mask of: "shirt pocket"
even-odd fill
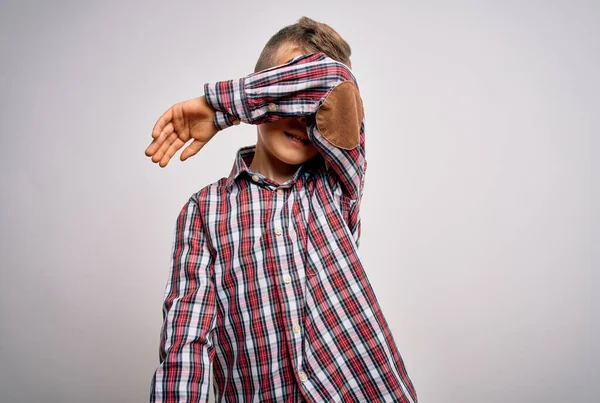
[[[227,244],[223,244],[221,248],[222,274],[222,283],[226,290],[230,290],[250,280],[250,278],[262,265],[261,254],[262,256],[261,243],[262,234],[257,234],[253,229],[243,229],[237,236],[233,236]]]
[[[307,249],[308,260],[306,273],[308,277],[313,277],[323,271],[334,271],[340,263],[340,257],[344,255],[343,246],[348,244],[346,239],[349,233],[347,229],[347,220],[349,219],[352,206],[352,201],[342,195],[335,196],[326,204],[320,204],[314,208],[310,217],[307,229],[308,242],[310,243]]]

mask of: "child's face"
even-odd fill
[[[262,124],[258,125],[258,137],[257,142],[271,154],[279,160],[290,165],[299,165],[311,159],[317,155],[318,151],[313,144],[308,141],[305,116],[297,116],[295,117],[285,117],[275,122]],[[276,65],[283,64],[295,57],[305,53],[294,44],[283,44],[279,50]],[[307,141],[300,141],[292,139],[290,135],[304,139]]]

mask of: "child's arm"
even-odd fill
[[[320,53],[298,56],[285,64],[252,74],[240,79],[223,81],[212,84],[205,84],[205,97],[209,105],[217,111],[215,115],[215,124],[220,130],[240,121],[252,124],[272,122],[285,116],[312,115],[307,121],[307,131],[310,139],[317,148],[340,183],[346,196],[356,201],[361,198],[366,168],[363,106],[355,79],[348,67]]]
[[[163,311],[164,322],[161,333],[160,352],[160,365],[153,376],[150,402],[208,401],[209,395],[210,364],[214,355],[213,348],[212,335],[216,322],[215,289],[211,279],[214,261],[205,235],[196,197],[194,195],[185,205],[178,216],[175,233],[170,275],[166,289]]]

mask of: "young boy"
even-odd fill
[[[178,103],[164,113],[153,128],[153,141],[145,153],[163,168],[179,149],[193,139],[180,157],[183,161],[197,153],[218,131],[241,122],[257,125],[257,143],[239,150],[230,174],[194,194],[182,209],[177,221],[170,276],[166,289],[160,347],[160,364],[152,380],[151,397],[152,402],[206,402],[209,395],[210,365],[212,361],[216,402],[417,402],[416,393],[357,253],[361,229],[359,212],[366,168],[363,106],[356,81],[350,69],[350,47],[331,27],[304,17],[295,24],[284,28],[270,39],[261,54],[254,73],[243,78],[205,85],[205,96]]]

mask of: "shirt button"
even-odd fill
[[[278,188],[277,191],[278,194],[281,195],[285,192],[284,191],[282,188]]]
[[[273,103],[269,103],[271,104],[268,104],[268,109],[272,112],[276,111],[277,109],[277,105]]]
[[[277,227],[275,230],[276,235],[281,235],[282,233],[282,229],[281,227]]]
[[[286,284],[289,284],[291,281],[291,276],[290,276],[286,274],[286,275],[283,276],[283,279]]]
[[[259,180],[259,177],[256,175],[252,175],[252,180],[256,182],[260,181]]]
[[[304,371],[300,371],[299,373],[299,377],[302,382],[306,381],[308,379],[307,375]]]
[[[293,327],[293,332],[296,334],[300,333],[300,326],[297,324],[296,323]]]
[[[240,120],[238,119],[236,119],[232,121],[233,126],[234,125],[238,125],[240,124]]]

